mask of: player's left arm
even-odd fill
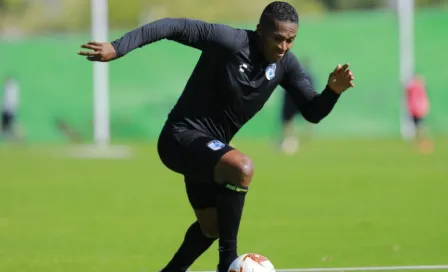
[[[347,64],[343,65],[338,65],[330,75],[326,87],[321,93],[317,93],[314,89],[304,70],[300,65],[296,57],[291,52],[285,60],[286,70],[283,80],[280,85],[288,92],[305,119],[312,123],[318,123],[330,113],[334,107],[342,93],[351,87],[354,87],[353,81],[354,77]]]

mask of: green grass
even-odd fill
[[[256,170],[241,224],[239,253],[256,252],[269,256],[276,268],[448,264],[448,229],[447,210],[448,172],[446,160],[448,153],[448,141],[440,140],[436,142],[436,153],[424,156],[400,141],[347,141],[333,142],[320,141],[307,143],[296,157],[288,157],[276,152],[272,145],[262,142],[237,142],[237,147],[253,158]],[[27,271],[48,272],[133,271],[155,271],[163,266],[177,249],[186,229],[194,219],[185,194],[182,178],[166,169],[159,161],[154,144],[135,144],[135,156],[128,160],[88,160],[72,159],[59,156],[60,147],[24,147],[0,146],[0,271],[10,272]],[[214,269],[217,261],[217,248],[216,243],[191,269]]]

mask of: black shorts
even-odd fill
[[[283,96],[281,114],[281,119],[283,123],[291,121],[296,115],[300,115],[300,112],[290,96],[286,91],[283,91]]]
[[[166,167],[177,173],[184,175],[187,194],[190,202],[194,209],[202,209],[215,206],[215,197],[217,185],[214,181],[214,168],[222,156],[233,149],[231,146],[218,140],[207,134],[194,130],[187,130],[180,132],[175,132],[168,128],[164,128],[161,133],[158,142],[158,153],[161,160]]]
[[[1,121],[1,127],[0,127],[2,132],[9,132],[12,128],[13,123],[15,118],[14,119],[14,115],[6,111],[4,111],[2,112]]]

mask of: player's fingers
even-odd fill
[[[87,56],[89,56],[89,52],[85,51],[78,51],[78,55]]]
[[[102,53],[98,51],[79,51],[78,54],[84,56],[98,56]]]
[[[337,73],[341,68],[341,66],[339,63],[334,70],[333,73]]]
[[[97,50],[101,49],[101,47],[97,45],[89,44],[84,44],[80,46],[83,48],[88,49]]]
[[[349,68],[349,64],[343,64],[345,65],[341,66],[340,71],[339,69],[338,74],[343,74],[347,73],[347,69]]]
[[[352,80],[354,79],[354,75],[353,74],[349,69],[346,74],[346,77]]]
[[[100,61],[100,57],[96,56],[89,56],[88,55],[87,60],[92,61]]]
[[[101,46],[102,44],[103,43],[92,41],[90,41],[87,43],[95,46]]]

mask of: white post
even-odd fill
[[[108,67],[108,63],[93,62],[93,84],[94,102],[93,106],[94,116],[94,139],[96,144],[103,145],[107,145],[110,139],[109,116],[109,90]],[[91,0],[92,8],[92,37],[93,41],[102,42],[106,42],[108,39],[108,0]]]
[[[414,39],[414,0],[398,0],[397,7],[399,34],[399,59],[401,90],[400,89],[402,95],[400,111],[401,127],[401,134],[404,139],[408,140],[414,137],[415,133],[415,128],[408,114],[407,115],[406,101],[404,89],[406,85],[414,73],[415,71]]]

